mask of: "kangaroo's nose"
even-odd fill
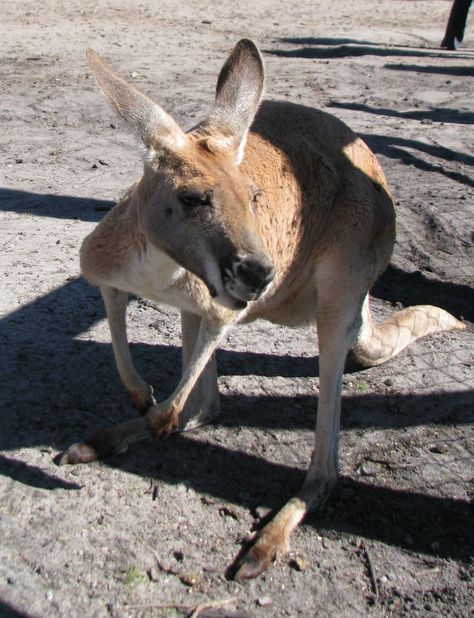
[[[256,292],[261,291],[269,285],[275,276],[275,272],[273,264],[269,258],[258,258],[251,256],[243,259],[239,262],[235,270],[235,273],[240,282]]]

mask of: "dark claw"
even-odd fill
[[[128,391],[132,404],[137,411],[143,416],[145,416],[152,406],[157,405],[153,395],[153,390],[150,386],[150,395],[144,402],[140,397],[138,393],[134,391]]]

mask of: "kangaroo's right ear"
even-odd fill
[[[221,70],[217,84],[215,102],[208,122],[213,126],[220,128],[229,133],[234,139],[234,148],[241,150],[244,145],[247,132],[253,120],[262,96],[264,83],[264,68],[262,59],[259,51],[255,44],[249,39],[242,39],[235,46]]]
[[[89,48],[86,53],[87,59],[96,80],[103,91],[123,118],[137,133],[148,148],[155,149],[166,148],[172,150],[180,150],[186,142],[185,134],[173,119],[155,102],[119,76],[105,61],[101,56]]]

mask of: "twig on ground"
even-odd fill
[[[190,618],[197,618],[203,610],[207,609],[211,609],[226,604],[237,601],[235,597],[233,598],[213,601],[202,603],[196,606]]]
[[[369,574],[372,585],[374,596],[375,594],[375,601],[378,601],[379,595],[377,580],[373,563],[368,549],[362,541],[361,546],[364,551],[368,567]]]
[[[419,571],[415,573],[415,576],[421,576],[433,574],[440,572],[440,568],[438,567],[433,567],[435,568],[430,568]]]
[[[419,464],[413,463],[401,463],[389,460],[369,457],[365,459],[367,461],[381,465],[387,468],[393,470],[414,468]]]
[[[197,618],[203,610],[210,609],[238,601],[236,597],[231,598],[205,602],[197,604],[164,603],[140,604],[135,604],[115,606],[115,609],[176,609],[190,612],[190,618]]]

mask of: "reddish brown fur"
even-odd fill
[[[366,145],[346,125],[327,113],[287,103],[264,102],[254,119],[263,85],[263,66],[256,46],[245,40],[237,44],[219,76],[215,105],[209,119],[187,135],[152,101],[125,83],[92,51],[88,56],[98,81],[115,106],[141,136],[147,151],[144,176],[83,242],[80,265],[88,281],[100,286],[106,305],[116,361],[123,382],[139,409],[151,406],[145,418],[114,426],[70,447],[61,458],[62,463],[86,462],[148,435],[148,430],[158,437],[180,428],[208,420],[218,409],[217,378],[213,354],[229,325],[261,318],[293,327],[316,321],[319,336],[320,388],[314,450],[304,486],[260,532],[256,543],[239,564],[238,578],[256,577],[277,556],[287,551],[289,537],[309,508],[322,503],[337,478],[340,401],[344,362],[351,345],[356,358],[368,366],[386,361],[416,339],[430,332],[463,326],[440,308],[425,306],[410,308],[395,314],[378,326],[371,323],[367,292],[390,259],[395,233],[395,218],[392,200],[382,169]],[[132,364],[125,329],[125,312],[128,292],[181,308],[183,343],[183,376],[176,390],[167,400],[155,405],[152,388],[144,383]],[[240,156],[251,121],[243,161]]]

